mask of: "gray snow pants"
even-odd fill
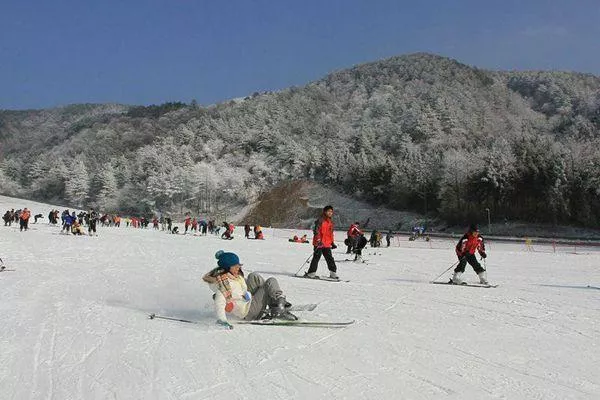
[[[252,295],[252,299],[248,313],[244,319],[247,320],[255,320],[259,318],[268,305],[273,303],[280,297],[282,297],[283,293],[278,283],[277,279],[272,277],[266,280],[259,274],[255,272],[249,274],[246,281],[248,290]]]

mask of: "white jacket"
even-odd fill
[[[230,274],[228,278],[231,290],[232,298],[234,305],[234,309],[230,312],[237,317],[244,318],[248,313],[251,302],[247,302],[243,297],[247,290],[246,282],[243,276],[234,277]],[[215,310],[218,320],[227,321],[227,317],[225,311],[226,301],[225,297],[218,288],[217,284],[210,284],[209,287],[215,293],[214,300]]]

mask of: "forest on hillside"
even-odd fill
[[[444,57],[427,54],[412,54],[361,65],[333,73],[303,87],[294,87],[278,92],[256,93],[246,98],[210,106],[176,103],[149,106],[97,105],[76,105],[46,110],[0,111],[0,194],[64,202],[81,207],[93,205],[107,211],[116,210],[141,213],[187,207],[205,210],[225,204],[248,204],[277,183],[298,179],[314,180],[373,204],[435,216],[454,224],[473,217],[480,218],[487,207],[494,220],[516,220],[595,227],[600,221],[600,79],[594,75],[564,72],[505,72],[481,70]]]

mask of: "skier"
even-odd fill
[[[39,214],[34,215],[34,224],[36,224],[38,220],[38,219],[43,218],[43,216],[41,213]]]
[[[92,208],[88,214],[88,233],[90,237],[94,234],[97,236],[96,226],[97,228],[98,215],[96,211]]]
[[[185,229],[184,234],[187,234],[187,232],[191,224],[191,217],[188,215],[187,215],[184,221],[184,227]]]
[[[5,221],[5,226],[10,226],[14,217],[13,216],[10,211],[7,210],[3,217],[4,223]]]
[[[357,245],[357,241],[362,232],[359,227],[359,222],[354,222],[350,227],[347,232],[347,250],[346,254],[351,254],[356,246]]]
[[[368,242],[366,238],[363,233],[361,233],[356,240],[356,245],[353,251],[355,254],[354,262],[362,262],[362,251],[366,246]]]
[[[386,235],[386,240],[387,246],[385,247],[390,247],[391,241],[392,238],[394,237],[393,234],[392,230],[389,230]]]
[[[467,262],[471,265],[478,276],[481,284],[488,284],[486,271],[478,261],[475,255],[476,250],[484,260],[487,256],[485,250],[484,239],[480,236],[478,228],[476,224],[471,224],[468,231],[464,234],[458,242],[455,249],[459,262],[451,279],[452,283],[459,284],[463,283],[461,277],[465,270],[465,267]]]
[[[28,222],[31,215],[30,210],[29,212],[28,208],[24,208],[20,215],[20,231],[24,231],[23,230],[27,231],[28,229]]]
[[[255,320],[267,318],[274,318],[290,320],[297,320],[296,316],[285,309],[292,306],[286,300],[277,280],[272,277],[266,280],[256,272],[250,273],[246,281],[239,258],[235,253],[219,250],[215,255],[218,266],[203,276],[203,280],[208,283],[210,288],[214,292],[213,297],[218,324],[233,328],[227,319],[227,312],[245,320]]]
[[[81,224],[79,223],[79,219],[75,219],[71,227],[71,233],[74,235],[83,235],[83,228]]]
[[[261,226],[257,225],[253,228],[255,238],[253,239],[264,240],[264,235],[263,235]]]
[[[330,272],[330,278],[335,279],[339,279],[339,278],[336,272],[337,268],[331,252],[332,248],[336,248],[334,241],[334,225],[332,219],[333,213],[334,211],[332,205],[324,206],[321,217],[316,221],[313,230],[313,244],[314,248],[313,257],[308,271],[306,272],[305,277],[312,278],[317,278],[316,273],[318,267],[318,263],[322,255],[323,255],[327,263],[327,266]]]
[[[249,234],[251,230],[251,228],[249,224],[247,224],[244,226],[245,238],[249,239]]]
[[[224,221],[222,225],[225,229],[225,232],[221,235],[221,239],[229,240],[233,239],[233,235],[232,237],[234,227],[233,226],[233,225],[228,223]]]

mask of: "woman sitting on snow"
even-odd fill
[[[292,305],[287,303],[276,279],[272,277],[265,281],[258,273],[253,272],[245,280],[238,255],[220,250],[215,254],[218,266],[206,274],[202,278],[209,286],[214,293],[213,297],[218,324],[233,328],[227,320],[227,312],[246,320],[255,320],[267,318],[294,320],[298,318],[285,309]]]

